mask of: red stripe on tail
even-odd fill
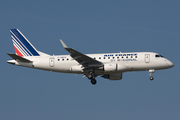
[[[15,51],[18,56],[23,57],[23,53],[22,55],[21,52],[14,46]]]

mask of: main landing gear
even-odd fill
[[[155,71],[156,70],[153,69],[149,70],[150,75],[149,73],[150,77],[151,82],[154,78],[152,75]]]
[[[91,78],[91,83],[94,85],[98,82],[93,78],[92,80]]]
[[[95,78],[96,77],[98,76],[96,75],[94,75],[93,72],[89,72],[89,73],[90,74],[86,75],[88,79],[90,79],[92,84],[95,85],[97,82]]]

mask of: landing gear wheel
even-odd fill
[[[152,76],[150,76],[150,80],[153,80],[155,78]]]
[[[94,79],[91,79],[91,83],[94,85],[98,82]]]

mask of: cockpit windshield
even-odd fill
[[[162,57],[164,56],[158,54],[154,56],[157,58],[158,57]]]

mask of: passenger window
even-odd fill
[[[94,59],[96,59],[95,56]]]
[[[67,61],[69,60],[68,58]]]
[[[107,58],[110,59],[110,57]]]
[[[57,60],[60,61],[60,59]]]
[[[123,59],[123,56],[122,57]]]
[[[119,57],[116,58],[119,59]]]
[[[98,58],[101,59],[101,57]]]
[[[105,60],[105,57],[104,58]]]
[[[114,60],[114,57],[113,58]]]
[[[133,56],[130,57],[133,58]]]
[[[128,56],[125,57],[128,58]]]
[[[64,59],[61,60],[64,61]]]
[[[137,56],[134,57],[137,58]]]

